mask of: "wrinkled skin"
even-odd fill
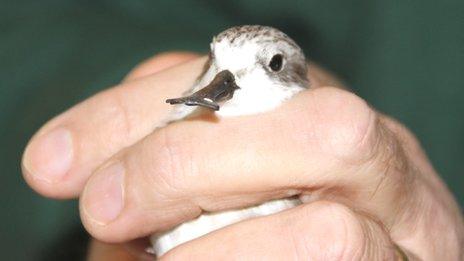
[[[169,114],[172,107],[163,101],[168,97],[175,97],[190,87],[206,59],[190,53],[166,53],[151,58],[134,69],[121,84],[93,96],[48,122],[30,141],[23,158],[24,178],[32,188],[42,195],[53,198],[80,198],[81,220],[88,231],[95,239],[89,250],[89,260],[131,260],[135,258],[118,244],[168,228],[195,217],[203,211],[214,211],[251,205],[283,196],[290,192],[303,195],[311,193],[306,204],[277,214],[241,222],[182,245],[167,253],[162,259],[251,259],[255,258],[321,260],[379,260],[399,258],[394,244],[398,245],[412,260],[416,258],[450,260],[463,260],[463,220],[456,202],[431,165],[415,137],[401,124],[369,107],[364,100],[345,90],[339,81],[316,65],[311,64],[309,75],[314,88],[304,92],[274,111],[265,114],[229,118],[218,121],[210,116],[176,123],[154,131],[156,124]]]

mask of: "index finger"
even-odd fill
[[[189,88],[200,73],[206,58],[200,58],[146,77],[125,82],[102,92],[84,101],[48,122],[30,141],[23,156],[23,171],[25,179],[31,187],[45,196],[61,198],[73,197],[80,193],[88,177],[97,166],[121,149],[134,143],[154,130],[170,112],[172,108],[163,101],[168,97],[175,96]]]

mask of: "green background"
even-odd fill
[[[462,206],[464,201],[464,1],[419,0],[415,1],[349,1],[345,0],[279,1],[260,0],[220,1],[213,0],[193,1],[106,0],[84,1],[0,1],[0,198],[1,202],[0,229],[1,256],[11,260],[49,260],[67,257],[82,258],[85,250],[86,235],[79,223],[76,201],[56,201],[40,197],[30,190],[22,180],[20,170],[20,157],[28,138],[48,119],[97,91],[117,83],[138,62],[160,51],[175,50],[206,51],[213,35],[233,25],[246,24],[260,24],[276,26],[286,32],[302,46],[308,56],[341,76],[355,91],[378,109],[399,119],[416,133],[436,168],[451,188]]]

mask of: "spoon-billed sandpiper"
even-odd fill
[[[297,93],[308,88],[307,65],[305,57],[300,47],[284,33],[274,28],[265,26],[247,25],[229,28],[213,38],[210,48],[209,58],[205,65],[204,70],[190,91],[180,98],[168,99],[168,103],[177,104],[175,110],[166,122],[170,122],[180,120],[190,115],[199,108],[205,108],[214,112],[217,117],[224,117],[254,114],[274,109]],[[257,206],[214,213],[205,213],[194,220],[181,224],[170,230],[150,236],[154,252],[160,256],[178,245],[233,223],[246,219],[275,213],[300,204],[300,200],[294,197],[290,193],[288,198],[269,201]]]

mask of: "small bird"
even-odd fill
[[[255,25],[245,25],[230,28],[222,32],[213,38],[210,48],[209,57],[201,74],[193,86],[183,97],[165,100],[168,104],[175,104],[176,108],[166,121],[166,124],[183,119],[195,113],[199,109],[212,111],[217,117],[225,117],[255,114],[272,110],[296,94],[310,87],[309,81],[307,77],[307,65],[305,56],[302,50],[292,39],[282,32],[272,27]],[[256,206],[213,213],[205,213],[195,219],[179,225],[171,230],[156,234],[151,236],[152,250],[157,256],[161,256],[171,249],[181,244],[226,226],[247,219],[272,214],[301,204],[300,200],[290,193],[287,198],[274,200]]]

